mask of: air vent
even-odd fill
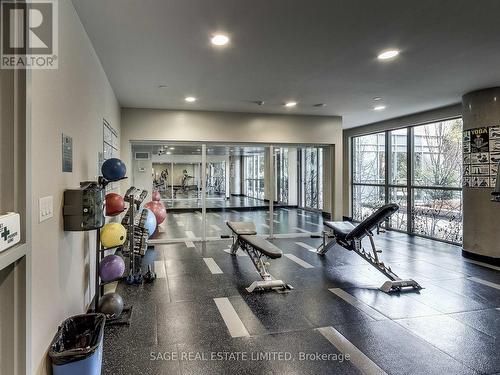
[[[135,160],[149,160],[150,158],[150,153],[148,152],[135,152]]]

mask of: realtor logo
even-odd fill
[[[58,30],[57,3],[53,0],[27,0],[26,2],[2,1],[1,6],[1,19],[2,23],[1,32],[1,69],[57,69],[58,43]]]

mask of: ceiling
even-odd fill
[[[345,127],[351,127],[458,103],[465,92],[500,84],[500,30],[498,26],[500,7],[499,0],[249,0],[72,0],[108,76],[122,107],[134,107],[270,113],[333,115],[343,116]],[[211,35],[220,30],[231,36],[231,44],[225,48],[213,48],[209,42]],[[399,48],[402,54],[396,60],[383,62],[376,60],[377,53],[388,48]],[[373,111],[374,97],[380,97],[387,108],[382,111]],[[295,108],[284,108],[282,103],[293,99],[299,103]],[[183,101],[188,94],[200,99],[192,104]],[[266,101],[261,107],[251,102],[257,100]],[[318,103],[325,103],[326,107],[313,107]]]

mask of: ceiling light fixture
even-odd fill
[[[380,106],[375,106],[373,109],[376,111],[380,111],[386,109],[386,106],[384,105],[378,105]]]
[[[389,49],[391,50],[386,50],[381,52],[378,56],[378,59],[381,60],[387,60],[392,59],[396,57],[400,54],[400,51],[396,49]]]
[[[289,108],[294,107],[297,105],[297,102],[291,101],[290,102],[286,102],[284,105],[284,106]]]
[[[327,105],[324,103],[318,103],[313,105],[315,106],[313,107],[321,108],[319,107],[324,107]]]
[[[211,39],[211,43],[216,46],[224,46],[228,44],[230,40],[228,36],[224,34],[214,34]]]
[[[165,153],[168,155],[170,155],[173,154],[169,151]]]
[[[379,101],[383,98],[379,97],[375,97],[374,96],[373,101]]]
[[[196,101],[197,99],[198,98],[191,96],[189,96],[185,98],[185,101],[191,103]]]

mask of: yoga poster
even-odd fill
[[[467,130],[463,132],[463,187],[476,188],[487,188],[495,186],[497,171],[497,166],[500,159],[500,126],[491,126]]]

